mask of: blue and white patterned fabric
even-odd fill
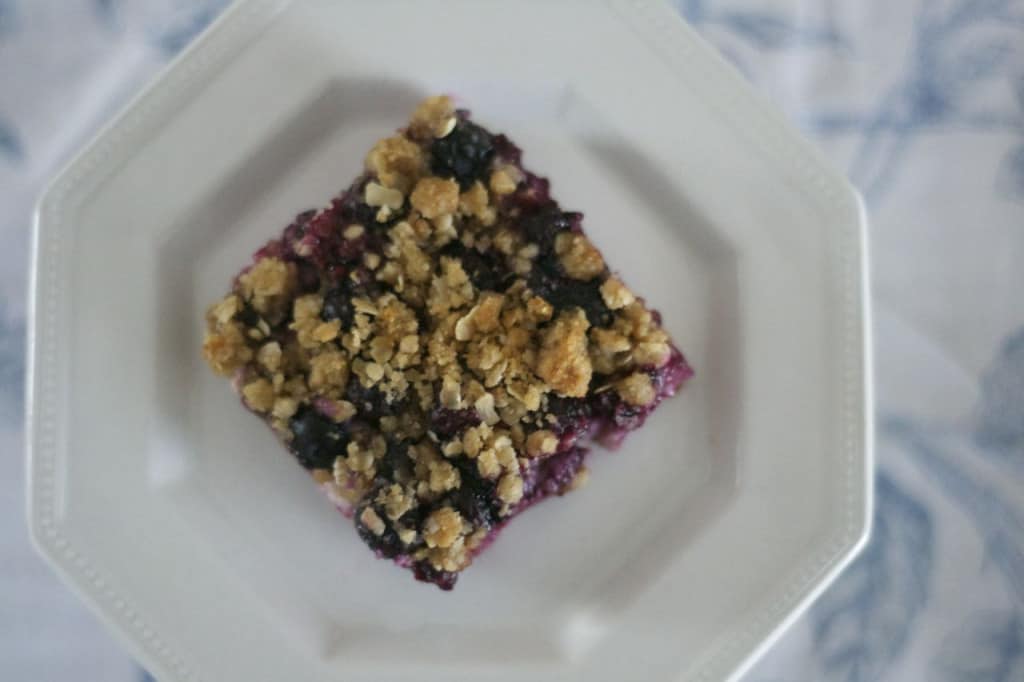
[[[1024,0],[674,0],[674,5],[860,186],[870,206],[877,361],[878,470],[875,533],[866,551],[749,675],[761,682],[912,680],[967,682],[1024,680],[1024,294]],[[129,680],[145,677],[32,554],[23,525],[21,426],[27,250],[31,205],[46,180],[100,124],[222,9],[225,0],[0,0],[0,359],[0,486],[0,680]]]

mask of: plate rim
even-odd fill
[[[747,82],[740,72],[667,5],[639,0],[609,0],[619,16],[646,37],[674,73],[700,78],[701,93],[715,97],[725,113],[742,110],[753,142],[779,165],[792,168],[826,200],[825,207],[840,217],[827,228],[841,231],[842,288],[845,324],[843,360],[848,364],[855,356],[859,362],[859,377],[844,373],[842,417],[848,423],[841,446],[846,478],[845,525],[818,555],[800,562],[796,578],[775,591],[774,597],[760,607],[740,631],[723,636],[681,679],[699,681],[723,679],[736,680],[748,671],[858,555],[870,538],[874,505],[874,479],[873,348],[867,213],[863,197],[811,142],[804,138],[774,107]],[[853,486],[860,484],[863,497],[858,504]]]
[[[866,208],[860,194],[744,80],[741,75],[668,6],[637,0],[605,0],[605,6],[650,40],[650,44],[678,74],[680,59],[690,62],[687,72],[704,70],[712,75],[701,86],[727,105],[741,107],[767,153],[785,154],[840,218],[826,229],[841,230],[842,292],[844,299],[844,363],[857,357],[859,373],[843,376],[844,403],[840,414],[847,423],[842,456],[846,475],[845,524],[818,555],[802,561],[796,578],[778,588],[739,631],[726,633],[688,671],[676,677],[690,680],[737,679],[750,669],[861,551],[869,539],[874,502],[873,346]],[[35,207],[31,232],[27,340],[25,429],[27,512],[31,542],[64,581],[118,638],[149,669],[168,679],[197,679],[201,676],[184,662],[186,658],[170,650],[127,599],[101,578],[82,551],[61,534],[55,508],[57,442],[51,428],[58,371],[52,364],[39,365],[40,354],[54,358],[56,317],[59,296],[54,238],[65,203],[74,188],[92,176],[105,158],[118,152],[125,132],[154,112],[166,113],[167,103],[210,76],[236,52],[234,48],[262,30],[292,0],[236,0],[187,48],[173,60],[69,161],[44,190]]]
[[[156,98],[162,91],[168,100],[207,78],[232,56],[234,45],[244,43],[260,32],[291,0],[234,0],[187,46],[154,75],[151,80],[87,140],[53,177],[34,204],[30,237],[27,305],[24,433],[26,498],[25,505],[30,541],[40,556],[52,567],[66,587],[82,600],[108,631],[147,670],[163,680],[203,680],[201,674],[186,663],[187,657],[173,650],[135,608],[127,595],[121,594],[96,571],[84,552],[61,534],[55,517],[56,443],[50,427],[53,410],[47,410],[46,397],[52,400],[57,374],[51,363],[43,368],[39,362],[41,337],[54,347],[56,302],[53,293],[46,301],[45,317],[41,311],[44,296],[40,294],[45,269],[49,279],[45,286],[58,286],[54,269],[58,248],[43,251],[43,232],[57,230],[64,203],[74,187],[89,177],[108,155],[114,154],[123,131],[148,116],[147,109],[166,110]],[[178,75],[177,83],[167,82]]]

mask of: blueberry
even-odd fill
[[[452,497],[452,503],[462,516],[476,526],[490,528],[498,523],[501,504],[496,495],[496,482],[483,478],[480,474],[476,461],[463,457],[452,460],[459,470],[461,484]]]
[[[343,286],[329,291],[324,295],[324,301],[320,316],[326,321],[330,321],[336,319],[340,320],[342,329],[350,329],[353,323],[355,311],[351,301],[351,295]]]
[[[238,312],[236,316],[239,322],[240,322],[247,327],[254,327],[258,324],[260,317],[253,307],[247,304]]]
[[[443,440],[447,440],[470,427],[479,425],[481,421],[480,417],[474,409],[453,409],[438,407],[433,410],[430,415],[430,430]]]
[[[332,468],[335,457],[344,453],[348,442],[348,434],[345,426],[334,422],[308,406],[303,406],[289,422],[293,437],[288,447],[306,469]]]
[[[442,250],[442,255],[459,259],[464,270],[476,289],[480,291],[489,291],[502,292],[514,281],[514,275],[506,265],[503,255],[493,250],[482,254],[475,249],[467,248],[460,242],[452,242]]]
[[[414,564],[414,575],[417,580],[435,584],[441,589],[445,591],[451,590],[456,583],[458,577],[457,573],[439,570],[434,568],[428,561],[421,561]]]
[[[558,311],[577,306],[584,311],[591,325],[604,327],[612,323],[613,315],[604,302],[600,292],[600,281],[596,279],[586,282],[567,277],[554,251],[554,243],[558,234],[565,231],[579,232],[582,214],[555,210],[541,210],[523,217],[519,223],[519,228],[526,238],[539,246],[540,252],[528,277],[528,285],[532,291],[552,304]]]
[[[519,228],[528,240],[536,243],[542,253],[549,253],[553,251],[555,238],[558,233],[572,229],[574,225],[578,225],[581,214],[562,212],[556,209],[545,209],[525,215],[518,223]]]
[[[430,152],[432,156],[431,169],[435,174],[445,177],[454,177],[464,190],[468,188],[487,171],[494,155],[494,143],[491,135],[482,128],[466,120],[461,120],[448,135],[433,142]]]
[[[528,283],[532,291],[549,302],[559,311],[574,307],[582,309],[591,325],[598,327],[605,327],[613,323],[614,315],[604,302],[600,292],[600,282],[596,280],[585,282],[565,277],[552,271],[552,264],[539,263],[530,273]]]

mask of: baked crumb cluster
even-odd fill
[[[406,128],[376,144],[365,159],[365,173],[326,208],[300,214],[281,236],[260,250],[226,297],[209,308],[203,353],[213,371],[233,379],[247,408],[262,415],[342,510],[353,515],[361,537],[379,554],[414,569],[418,577],[448,587],[505,520],[541,497],[565,492],[586,480],[579,438],[634,430],[661,399],[673,393],[691,372],[652,311],[609,271],[601,254],[581,230],[581,214],[562,211],[548,195],[548,182],[522,169],[520,151],[503,136],[487,133],[442,95],[422,101]]]

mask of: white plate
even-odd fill
[[[854,191],[669,10],[654,2],[250,2],[233,7],[57,179],[39,205],[36,225],[29,410],[31,530],[42,552],[160,678],[167,680],[476,680],[660,680],[725,678],[743,669],[850,559],[866,539],[870,506],[869,383],[863,210]],[[370,144],[400,123],[420,96],[440,91],[458,93],[482,122],[521,143],[528,167],[549,176],[564,206],[585,211],[589,233],[635,289],[663,312],[667,326],[696,368],[698,376],[616,454],[596,453],[589,488],[530,510],[446,594],[373,557],[310,481],[200,360],[201,314],[253,250],[302,209],[322,204],[355,175]]]

